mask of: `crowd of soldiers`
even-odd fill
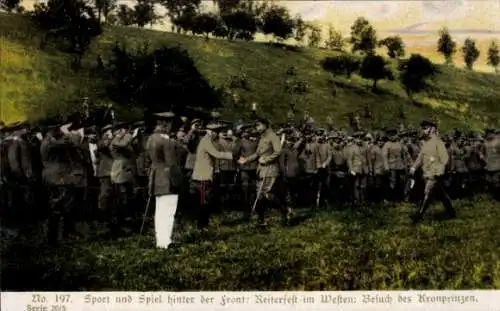
[[[413,219],[419,221],[433,198],[438,195],[451,217],[456,216],[450,200],[487,192],[499,198],[500,190],[500,130],[487,129],[484,134],[455,132],[437,135],[431,139],[422,136],[421,132],[410,128],[404,130],[388,128],[378,131],[358,131],[351,133],[333,127],[319,128],[309,125],[286,124],[272,129],[266,119],[258,118],[256,123],[235,125],[218,119],[208,123],[195,119],[174,130],[172,126],[173,114],[158,114],[156,126],[152,132],[146,129],[144,122],[99,125],[51,124],[42,126],[20,123],[0,127],[0,199],[2,227],[17,227],[29,234],[43,220],[48,220],[47,238],[50,243],[58,243],[60,233],[65,238],[79,237],[75,225],[77,221],[106,223],[111,232],[120,232],[127,228],[138,231],[156,195],[178,193],[177,219],[194,219],[201,230],[208,227],[210,213],[239,209],[249,221],[255,211],[260,223],[265,224],[265,213],[274,206],[282,212],[284,225],[288,224],[296,207],[322,208],[347,204],[364,209],[372,203],[409,201],[417,203],[419,211]],[[425,121],[422,126],[437,130],[436,123]],[[163,178],[163,173],[168,170],[169,178]]]

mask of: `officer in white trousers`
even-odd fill
[[[167,133],[170,133],[173,119],[175,116],[172,112],[156,113],[155,116],[157,120],[155,128],[152,134],[148,139],[146,145],[146,151],[151,161],[151,168],[149,174],[149,195],[155,197],[155,212],[154,219],[156,242],[156,247],[167,249],[172,241],[172,235],[175,221],[175,217],[178,201],[178,195],[182,180],[182,177],[179,160],[176,151],[176,145],[174,140],[169,137]]]

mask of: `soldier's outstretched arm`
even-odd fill
[[[214,145],[210,140],[206,139],[204,139],[200,144],[204,143],[205,150],[213,157],[217,159],[228,160],[232,160],[234,155],[230,152],[224,152],[218,151]]]

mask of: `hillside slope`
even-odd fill
[[[371,108],[374,119],[368,123],[374,126],[381,126],[393,122],[400,122],[398,116],[403,109],[409,123],[415,123],[424,116],[438,114],[444,127],[482,128],[488,123],[498,125],[500,118],[500,77],[490,74],[469,72],[454,68],[441,68],[442,73],[434,79],[432,90],[418,95],[417,100],[423,105],[419,108],[410,103],[398,82],[381,81],[379,85],[381,90],[380,94],[374,94],[369,89],[371,82],[355,76],[349,81],[341,77],[334,78],[320,67],[320,60],[334,53],[319,49],[304,49],[296,52],[281,49],[263,43],[245,42],[230,42],[223,40],[199,38],[156,31],[131,28],[118,28],[106,29],[103,35],[95,41],[84,62],[84,69],[76,74],[69,69],[67,56],[59,52],[39,50],[39,33],[21,16],[0,14],[0,82],[2,86],[0,93],[1,112],[0,118],[8,122],[29,117],[38,117],[50,111],[64,111],[85,95],[107,101],[104,90],[100,82],[92,78],[91,67],[100,53],[105,61],[110,55],[110,49],[116,41],[125,42],[130,48],[146,41],[153,47],[178,45],[187,50],[202,74],[215,86],[227,85],[232,75],[247,74],[250,91],[241,91],[241,96],[247,104],[243,107],[225,106],[222,112],[227,117],[233,117],[249,110],[249,103],[256,101],[263,112],[277,121],[283,121],[291,99],[284,90],[287,69],[291,66],[297,67],[297,78],[307,81],[311,91],[297,102],[297,109],[309,111],[321,124],[329,114],[341,126],[347,125],[346,112],[363,112],[366,106]],[[333,92],[332,80],[337,86],[336,96]]]

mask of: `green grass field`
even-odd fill
[[[439,114],[444,130],[456,127],[471,129],[481,129],[488,124],[498,125],[500,118],[499,100],[500,96],[500,76],[486,73],[468,72],[462,69],[441,67],[442,72],[432,83],[432,89],[415,97],[422,105],[417,107],[409,101],[399,83],[387,81],[379,83],[381,91],[378,95],[370,91],[371,82],[354,75],[350,81],[342,77],[334,78],[320,67],[320,60],[335,53],[320,49],[304,49],[294,52],[256,42],[229,42],[225,40],[199,38],[163,32],[130,28],[118,28],[106,29],[103,35],[94,42],[84,61],[84,69],[76,74],[69,69],[67,55],[51,50],[43,51],[39,49],[40,34],[22,16],[0,14],[0,50],[2,61],[0,65],[0,99],[2,103],[1,118],[8,122],[30,117],[35,118],[54,111],[63,112],[73,108],[82,96],[88,95],[100,103],[108,101],[104,93],[102,81],[94,76],[92,71],[97,55],[101,54],[106,62],[110,55],[110,47],[117,41],[126,43],[130,48],[149,41],[151,48],[165,45],[174,46],[178,45],[187,50],[202,74],[216,87],[228,85],[232,75],[246,74],[251,90],[239,92],[247,106],[226,105],[222,110],[224,117],[233,118],[248,112],[250,102],[256,101],[263,112],[277,122],[283,122],[292,97],[284,91],[287,69],[292,66],[297,67],[298,78],[310,84],[310,92],[298,99],[297,108],[309,111],[320,124],[330,115],[339,126],[347,126],[346,112],[362,112],[366,106],[371,108],[373,116],[373,121],[365,120],[365,126],[378,127],[401,121],[398,116],[401,108],[405,113],[408,123],[417,123],[423,117]],[[333,80],[337,86],[336,96],[329,81]]]
[[[411,204],[371,206],[358,210],[347,207],[335,207],[312,214],[306,210],[298,210],[293,227],[280,227],[278,214],[273,214],[268,229],[259,229],[252,224],[239,222],[240,213],[234,212],[215,217],[206,236],[188,226],[175,234],[177,244],[169,251],[155,249],[152,231],[142,237],[136,236],[114,240],[105,239],[97,232],[90,232],[87,240],[65,244],[58,249],[48,248],[38,236],[35,241],[18,242],[2,253],[2,287],[7,290],[61,290],[61,284],[65,284],[65,290],[114,290],[147,291],[153,290],[176,291],[203,290],[207,291],[226,290],[341,290],[452,289],[500,289],[500,204],[484,197],[455,201],[458,217],[453,220],[442,220],[442,205],[435,205],[430,209],[425,221],[419,225],[411,225],[408,217],[414,208]]]

